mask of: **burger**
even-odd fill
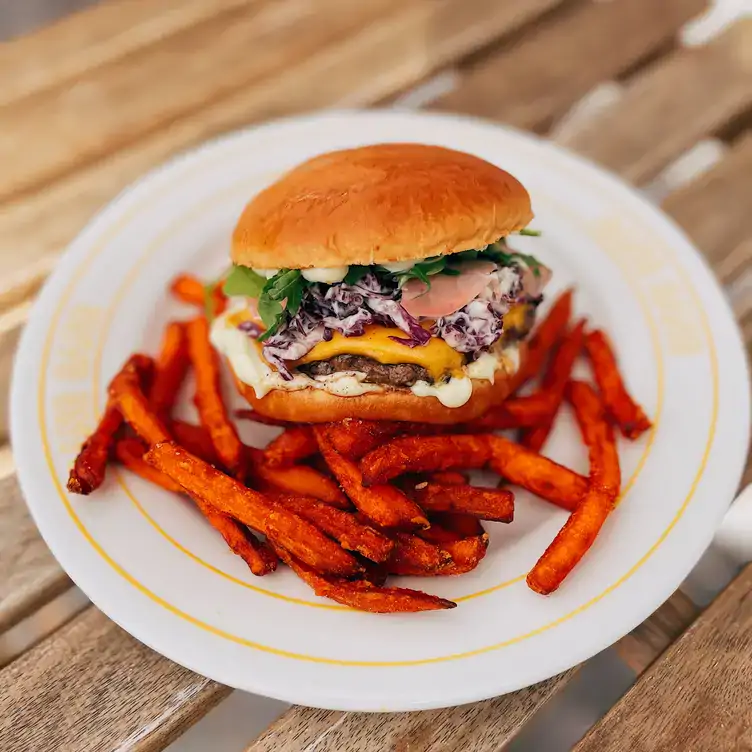
[[[228,361],[240,391],[257,413],[278,419],[301,422],[329,422],[349,417],[451,423],[473,419],[507,396],[525,355],[525,343],[550,272],[532,256],[513,251],[506,239],[513,234],[538,234],[526,229],[533,216],[528,192],[511,174],[473,155],[435,146],[396,142],[326,153],[300,165],[254,197],[243,211],[232,236],[231,259],[234,264],[223,285],[230,305],[212,324],[212,344]]]

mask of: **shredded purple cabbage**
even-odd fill
[[[330,339],[336,330],[344,336],[359,336],[363,334],[366,325],[373,323],[400,328],[408,337],[396,339],[411,346],[426,344],[432,335],[419,324],[418,320],[407,312],[397,300],[400,294],[397,282],[389,283],[370,272],[354,285],[343,283],[329,286],[318,284],[307,287],[299,311],[264,343],[263,354],[267,361],[275,366],[284,379],[289,380],[293,377],[286,363],[301,358],[317,344]]]
[[[406,337],[390,337],[396,342],[413,348],[427,344],[432,335],[439,336],[458,352],[467,353],[472,361],[502,337],[503,315],[522,294],[520,270],[514,267],[503,267],[493,276],[488,289],[461,309],[436,321],[431,331],[424,328],[417,318],[408,313],[400,302],[401,293],[396,280],[369,272],[355,284],[342,283],[331,285],[315,284],[306,288],[298,312],[283,324],[263,345],[263,354],[267,361],[276,367],[284,380],[293,379],[288,363],[304,357],[318,342],[330,340],[336,331],[347,337],[363,335],[366,325],[373,324],[397,327],[405,333]],[[247,330],[251,336],[258,336],[258,331]]]
[[[475,299],[461,309],[447,316],[440,318],[433,327],[435,335],[443,339],[447,344],[458,352],[467,353],[474,359],[482,352],[494,344],[501,336],[503,328],[503,315],[509,308],[489,300]]]

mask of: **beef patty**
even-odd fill
[[[366,374],[364,381],[368,383],[388,385],[395,387],[410,387],[418,381],[432,382],[432,378],[424,367],[413,364],[382,364],[368,357],[350,354],[341,354],[328,360],[316,361],[298,366],[299,370],[311,376],[323,376],[344,371],[358,371]],[[531,305],[526,306],[520,319],[512,322],[504,330],[500,344],[505,347],[527,336],[533,325],[538,301],[532,301]]]
[[[299,370],[304,372],[311,376],[329,375],[341,371],[358,371],[366,374],[364,381],[369,383],[389,385],[396,387],[408,387],[420,380],[431,382],[431,378],[428,372],[424,367],[413,364],[382,364],[368,357],[348,354],[342,354],[325,361],[317,361],[299,366]]]

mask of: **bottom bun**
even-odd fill
[[[375,420],[409,421],[439,424],[451,424],[469,421],[481,416],[491,407],[505,400],[516,386],[514,375],[501,368],[496,371],[493,384],[487,380],[473,380],[473,390],[470,399],[460,407],[450,408],[442,405],[436,397],[418,397],[408,389],[392,388],[351,397],[343,397],[332,394],[322,389],[309,388],[292,391],[274,389],[262,398],[257,398],[252,387],[235,378],[239,391],[257,413],[268,417],[290,422],[313,423],[333,422],[349,418],[358,418]],[[522,343],[520,349],[520,364],[524,359],[526,349]]]

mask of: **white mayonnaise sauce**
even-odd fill
[[[349,270],[349,266],[340,266],[338,267],[301,269],[301,273],[303,278],[311,282],[318,282],[328,284],[334,284],[343,281]]]
[[[471,397],[473,388],[471,379],[467,377],[458,378],[452,377],[447,382],[436,384],[431,384],[425,381],[417,381],[410,389],[416,396],[423,397],[433,396],[443,405],[450,408],[455,408],[464,405]]]
[[[291,381],[284,380],[263,358],[254,340],[245,333],[227,323],[227,316],[238,309],[236,305],[214,321],[211,330],[211,341],[216,350],[227,358],[234,372],[239,379],[253,388],[257,398],[261,398],[274,389],[281,389],[293,391],[308,388],[319,388],[340,396],[355,396],[374,391],[381,391],[382,387],[372,384],[364,383],[365,374],[358,372],[340,372],[330,375],[311,378],[304,374],[296,374]]]

